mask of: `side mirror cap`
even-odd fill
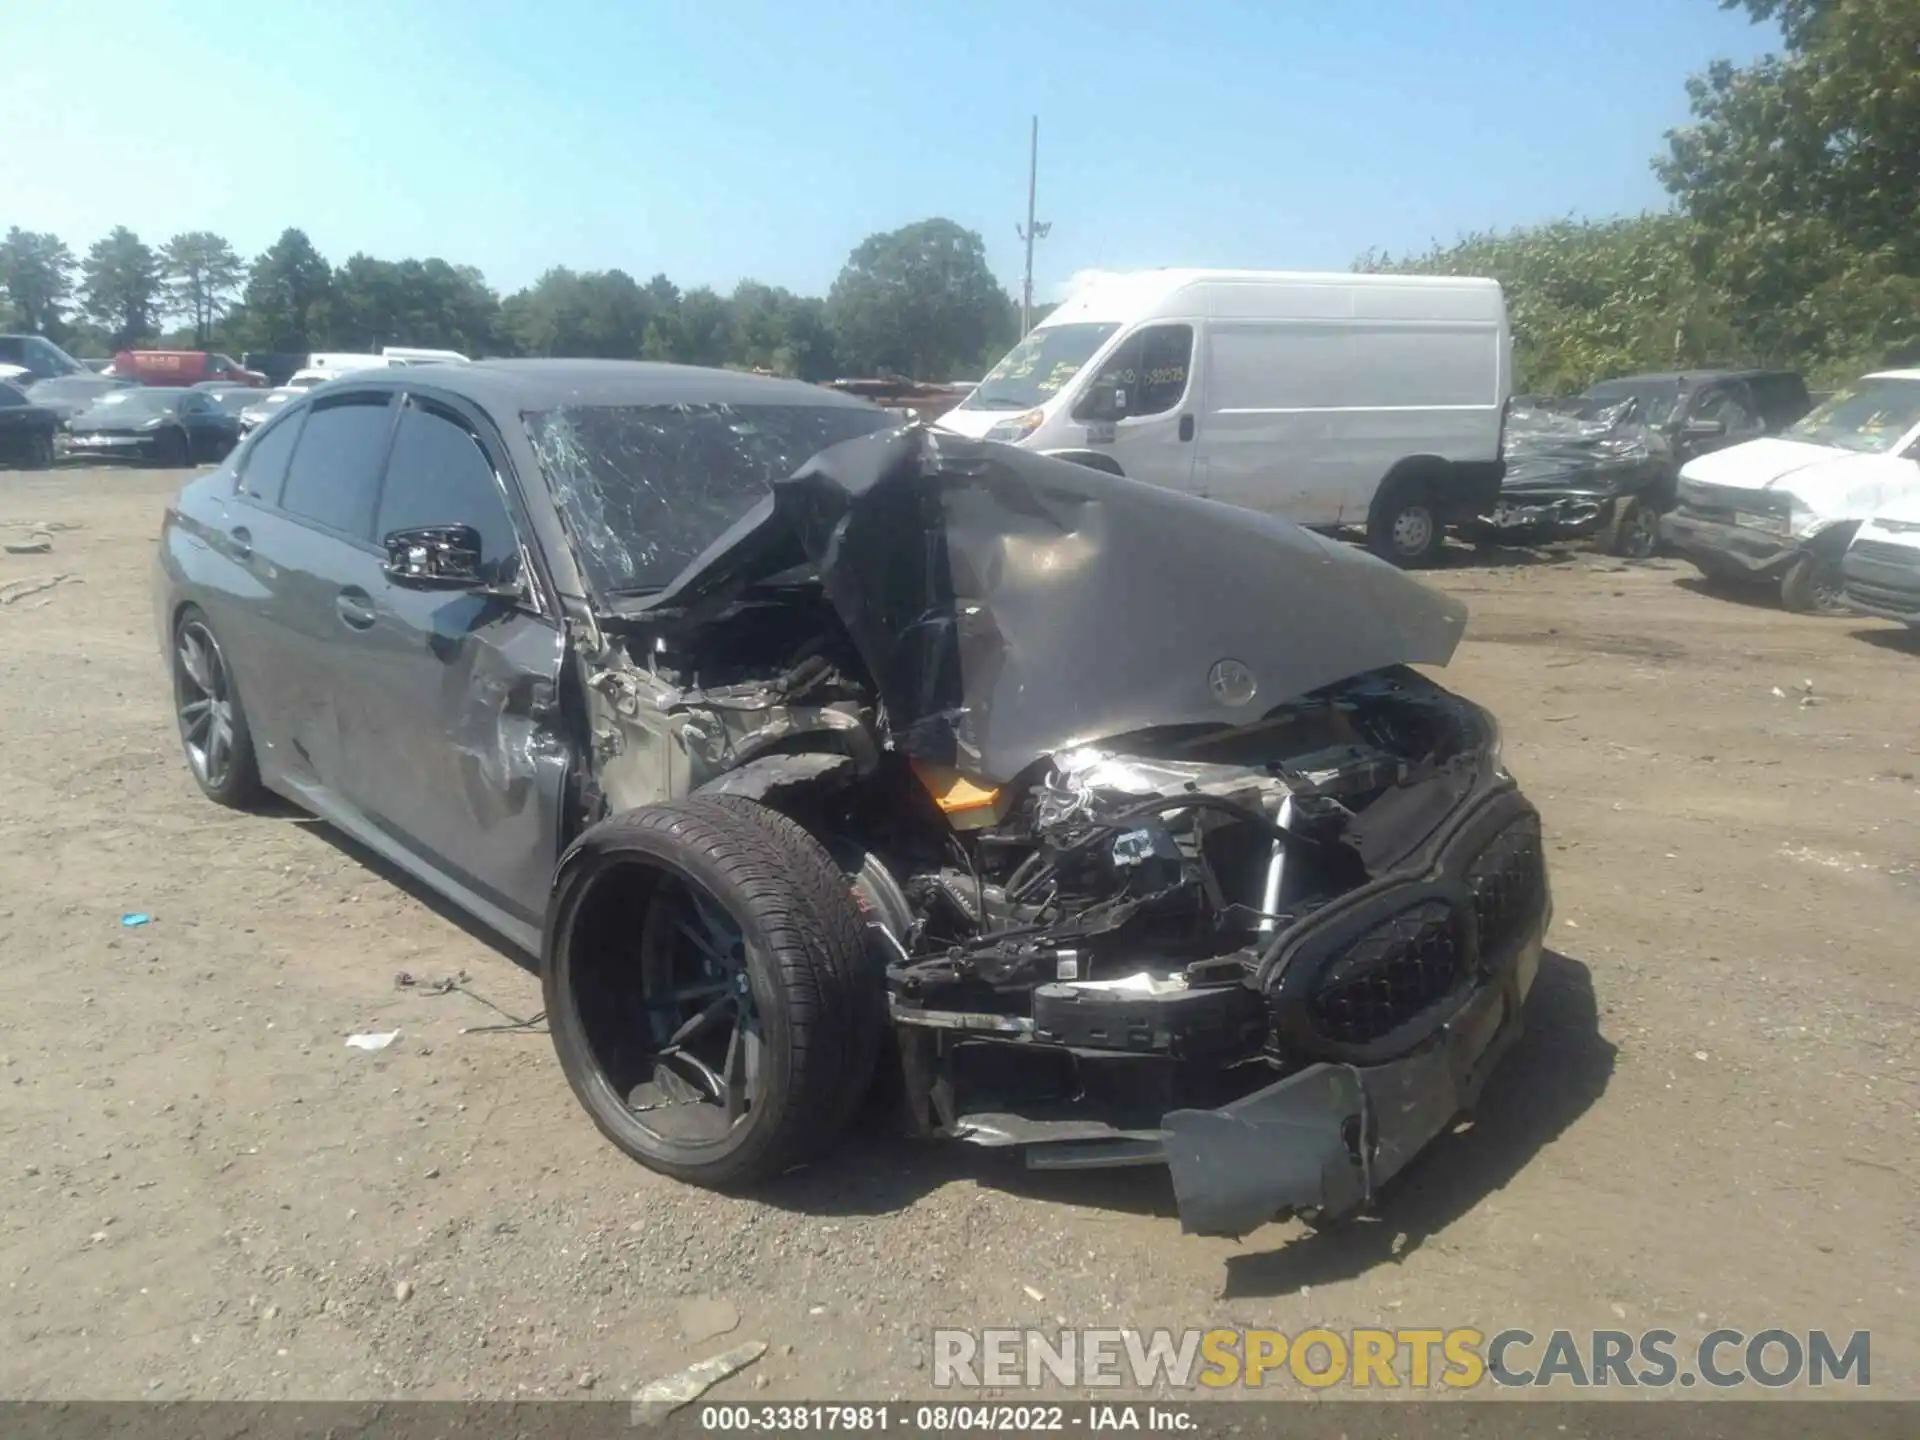
[[[469,590],[482,587],[482,539],[476,528],[464,524],[406,529],[389,533],[382,542],[387,555],[382,569],[389,580],[402,587],[423,590]]]

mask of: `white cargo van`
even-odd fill
[[[452,350],[388,345],[382,348],[382,357],[390,363],[402,365],[441,364],[463,364],[472,363],[466,355]]]
[[[1279,515],[1312,527],[1364,526],[1374,552],[1403,566],[1424,563],[1440,548],[1445,525],[1491,511],[1500,494],[1502,421],[1511,386],[1511,346],[1503,294],[1493,279],[1244,271],[1158,270],[1103,277],[1079,289],[998,364],[971,394],[937,423],[949,430],[1053,453],[1140,480]]]

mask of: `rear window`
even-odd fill
[[[379,484],[392,430],[391,395],[384,392],[342,396],[312,405],[289,467],[279,501],[284,510],[346,535],[363,539],[370,537]]]
[[[1664,379],[1638,379],[1604,382],[1591,386],[1582,398],[1591,403],[1580,412],[1589,419],[1599,410],[1612,408],[1630,400],[1635,405],[1630,417],[1637,423],[1657,427],[1665,425],[1672,416],[1681,396],[1681,387],[1678,378]]]
[[[767,494],[773,481],[792,474],[821,449],[897,424],[884,410],[862,406],[768,405],[570,406],[526,416],[527,431],[560,509],[576,539],[589,583],[603,594],[638,594],[664,586]]]

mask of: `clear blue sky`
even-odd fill
[[[1036,258],[1036,292],[1049,299],[1076,270],[1178,264],[1342,269],[1370,245],[1403,252],[1477,228],[1659,207],[1666,199],[1648,166],[1666,129],[1686,119],[1684,79],[1718,56],[1746,60],[1777,40],[1709,0],[1052,0],[916,0],[880,5],[824,0],[352,0],[261,7],[147,0],[0,0],[0,224],[56,231],[78,252],[117,222],[155,243],[182,229],[214,229],[250,258],[287,225],[302,226],[329,259],[436,255],[477,266],[508,291],[556,263],[729,287],[745,276],[820,294],[865,234],[940,213],[983,233],[996,275],[1018,293],[1029,115],[1041,115],[1040,216],[1055,227]]]

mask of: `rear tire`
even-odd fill
[[[1843,578],[1838,561],[1831,557],[1808,554],[1797,559],[1781,579],[1780,595],[1783,608],[1794,613],[1834,616],[1850,614],[1851,610],[1845,599]]]
[[[781,816],[749,814],[737,801],[699,797],[615,815],[589,828],[568,850],[557,871],[545,937],[544,996],[555,1048],[574,1093],[604,1135],[632,1158],[673,1178],[713,1188],[750,1187],[815,1158],[838,1140],[871,1072],[875,1037],[871,1004],[851,982],[863,973],[863,938],[847,887],[818,844]]]
[[[1420,568],[1432,563],[1444,544],[1445,529],[1435,501],[1435,487],[1426,478],[1404,477],[1389,481],[1375,499],[1369,515],[1367,542],[1373,554],[1402,568]]]
[[[185,606],[175,620],[170,661],[178,729],[190,771],[203,794],[216,803],[233,809],[250,810],[264,798],[253,742],[233,671],[204,613],[195,606]]]

